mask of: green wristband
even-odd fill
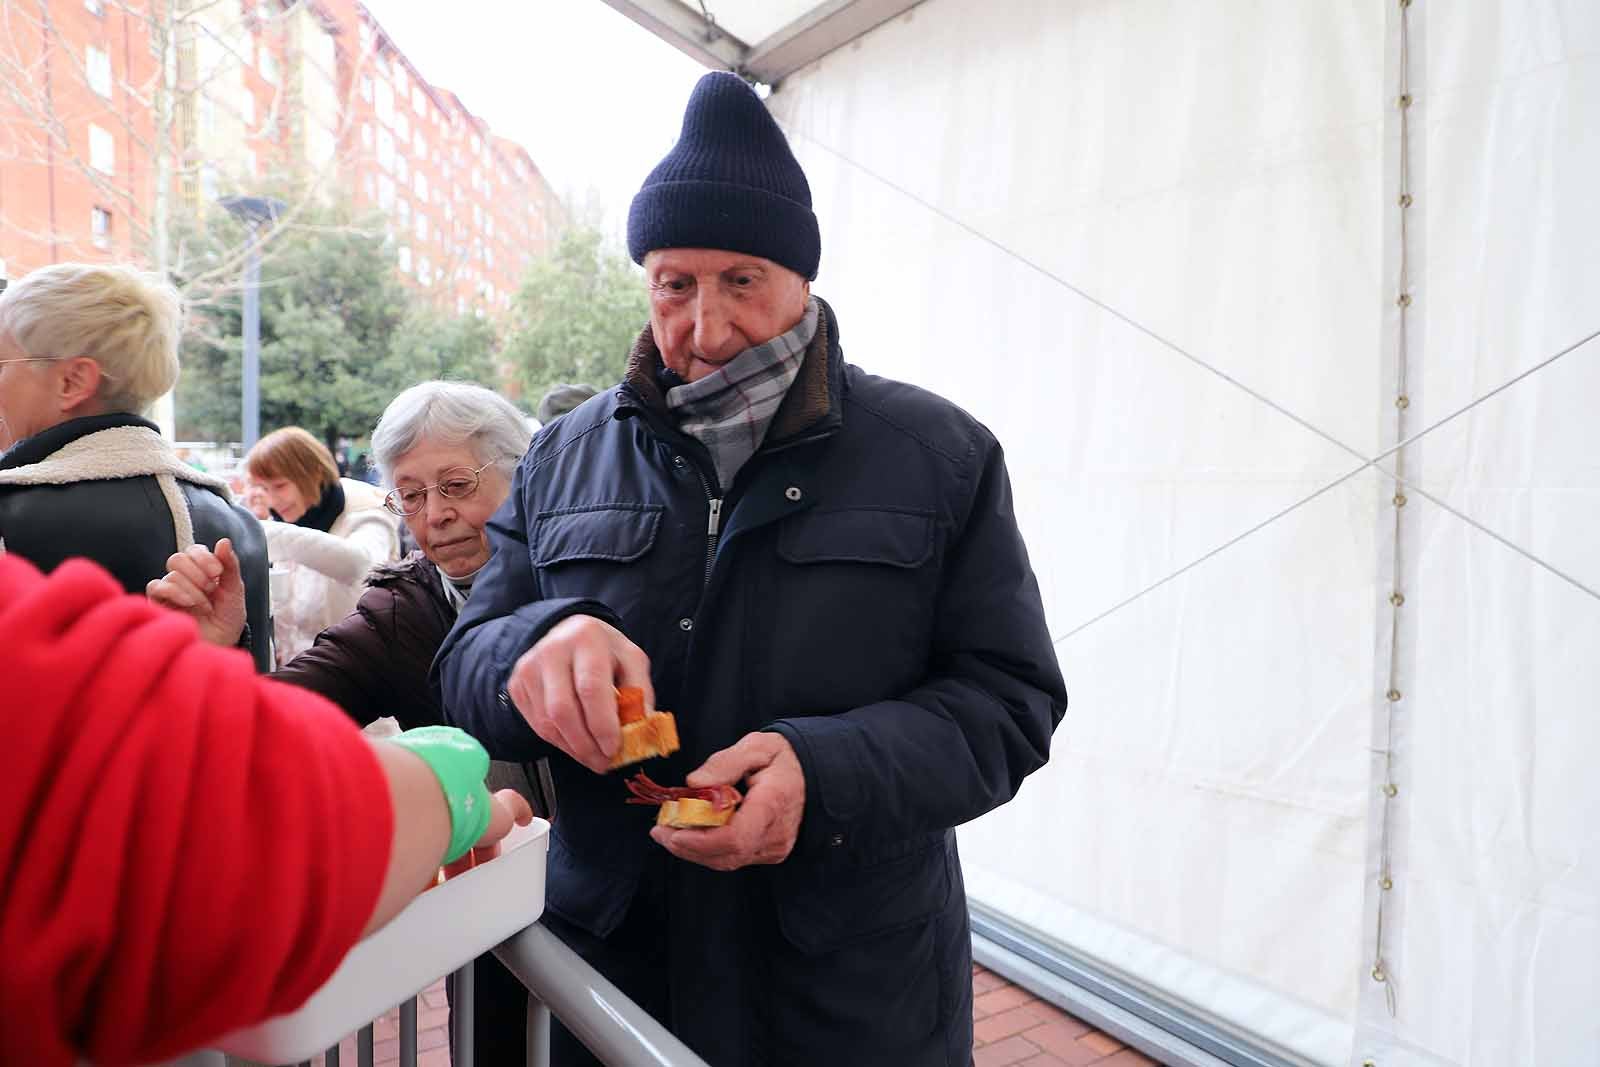
[[[491,799],[485,784],[489,763],[487,753],[477,741],[459,729],[443,726],[427,726],[406,731],[390,739],[392,743],[408,749],[428,764],[440,783],[450,813],[451,833],[448,850],[440,863],[449,864],[464,855],[484,834],[491,820]]]

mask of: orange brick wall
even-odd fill
[[[310,7],[336,47],[338,183],[362,207],[378,207],[388,215],[408,281],[451,309],[505,310],[530,260],[544,251],[562,220],[562,207],[524,147],[496,135],[452,93],[429,83],[357,0],[311,0]],[[18,88],[0,95],[0,256],[13,279],[42,264],[72,259],[149,261],[155,125],[151,105],[159,69],[137,0],[48,0],[43,4],[0,2],[0,77]],[[297,64],[277,19],[250,19],[251,53],[242,78],[259,122],[244,146],[255,159],[205,160],[181,144],[194,117],[174,119],[176,168],[215,167],[229,188],[207,191],[199,180],[174,178],[172,210],[204,209],[209,194],[229,192],[295,164],[294,122],[282,89]],[[91,46],[109,55],[113,87],[108,98],[91,89],[84,56]],[[115,167],[106,175],[90,168],[90,125],[113,135]],[[110,237],[99,247],[92,232],[95,207],[110,213]],[[278,9],[251,0],[221,0],[239,7],[229,18]],[[279,68],[276,85],[261,74],[268,54]],[[386,86],[393,106],[379,115],[380,86]],[[277,103],[278,121],[267,122]]]
[[[143,20],[108,2],[98,16],[84,0],[52,0],[42,9],[32,4],[5,4],[0,34],[0,77],[11,84],[0,96],[0,254],[12,279],[40,265],[65,260],[143,260],[147,248],[152,156],[149,149],[155,129],[147,99],[158,70]],[[90,126],[110,134],[114,158],[109,174],[91,168]],[[90,46],[107,56],[111,71],[108,97],[90,88],[87,60]],[[92,210],[98,207],[110,214],[110,232],[102,247],[92,234]]]

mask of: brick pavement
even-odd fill
[[[977,965],[973,969],[975,1034],[974,1067],[1156,1067],[1154,1061]],[[423,992],[418,1009],[418,1067],[449,1067],[443,981]],[[398,1060],[398,1013],[393,1011],[375,1023],[375,1067],[396,1067]],[[341,1067],[356,1064],[353,1037],[341,1044]]]

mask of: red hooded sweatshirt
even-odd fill
[[[0,555],[0,1063],[52,1067],[87,1059],[98,1065],[150,1063],[202,1046],[230,1030],[295,1008],[331,975],[374,909],[387,867],[393,818],[386,779],[367,742],[342,713],[314,693],[257,677],[246,653],[205,645],[191,620],[126,594],[105,571],[83,560],[68,561],[47,578],[15,555]]]

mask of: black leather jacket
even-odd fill
[[[0,537],[7,551],[16,553],[48,573],[67,558],[86,557],[106,568],[129,592],[143,594],[148,581],[165,575],[167,558],[177,549],[173,515],[154,475],[115,477],[118,456],[107,456],[105,472],[39,484],[0,484]],[[195,542],[214,548],[219,538],[229,537],[239,557],[246,593],[249,650],[260,672],[272,669],[270,597],[266,543],[260,524],[252,515],[207,486],[179,478],[177,484],[192,520]],[[0,456],[0,473],[43,462],[73,441],[115,427],[137,427],[151,431],[153,449],[167,448],[155,425],[134,415],[112,414],[72,419],[19,442]]]

